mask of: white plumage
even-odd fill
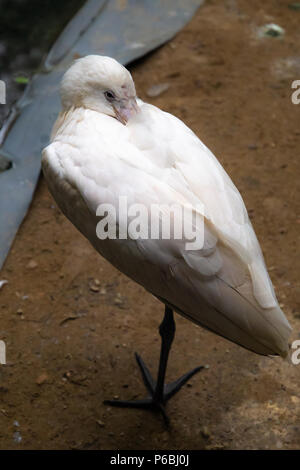
[[[43,150],[42,166],[45,176],[52,194],[63,212],[103,256],[119,269],[178,312],[200,325],[257,353],[268,355],[277,354],[286,356],[291,328],[279,306],[267,271],[259,245],[240,194],[216,158],[191,130],[175,117],[139,100],[136,106],[134,84],[128,71],[112,59],[99,56],[89,56],[75,62],[66,74],[62,84],[62,97],[63,109],[54,127],[51,144]],[[205,240],[202,250],[186,251],[185,240],[117,240],[99,240],[96,234],[98,204],[109,203],[117,207],[119,196],[126,196],[129,204],[142,203],[150,208],[151,204],[178,204],[194,206],[204,204]],[[198,213],[198,220],[202,221],[202,215]]]

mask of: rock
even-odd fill
[[[105,423],[104,422],[100,420],[96,420],[96,423],[101,427],[105,427]]]
[[[98,279],[94,279],[90,285],[90,290],[93,292],[99,292],[100,290],[100,281]]]
[[[114,300],[114,303],[118,305],[121,304],[122,304],[122,299],[120,294],[117,294],[117,295]]]
[[[114,299],[114,304],[118,306],[118,307],[122,309],[123,308],[127,308],[124,305],[124,300],[125,300],[120,293],[117,293],[116,297]]]
[[[6,284],[9,282],[6,280],[0,280],[0,289]]]
[[[285,30],[283,28],[276,24],[272,23],[264,25],[260,29],[259,27],[258,35],[261,37],[267,36],[268,37],[280,37],[284,35],[285,34]]]
[[[30,269],[35,269],[38,265],[38,263],[34,260],[30,260],[28,264],[27,263],[27,268]]]
[[[14,442],[19,443],[21,443],[22,439],[21,433],[18,431],[13,434],[13,438]]]
[[[90,286],[90,290],[93,292],[99,292],[100,289],[99,286],[97,286],[93,284],[91,285]]]
[[[200,431],[201,434],[204,439],[209,439],[211,437],[211,433],[210,432],[206,426],[203,426],[201,430]]]
[[[41,385],[45,383],[48,379],[48,376],[46,372],[42,373],[36,380],[36,384]]]

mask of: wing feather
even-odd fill
[[[52,193],[66,215],[90,241],[100,253],[119,269],[155,295],[171,305],[180,313],[206,328],[260,354],[287,354],[290,327],[278,304],[263,258],[259,245],[240,194],[216,158],[195,135],[177,118],[150,105],[142,104],[138,115],[125,127],[113,119],[89,110],[74,110],[71,116],[64,117],[62,126],[57,128],[51,145],[46,148],[43,155],[43,166]],[[177,240],[99,240],[96,235],[96,209],[100,203],[109,203],[118,208],[119,196],[127,196],[128,205],[141,202],[149,209],[152,204],[179,204],[195,212],[194,228],[200,231],[204,226],[204,246],[200,249],[189,252],[186,248],[187,239]],[[120,225],[123,220],[116,211],[116,222]],[[197,208],[204,206],[204,213]],[[77,211],[74,215],[74,204]]]

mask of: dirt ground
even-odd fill
[[[143,396],[145,392],[134,359],[135,350],[141,354],[152,371],[156,373],[160,344],[157,329],[163,314],[163,306],[154,298],[103,260],[57,209],[41,177],[30,211],[20,230],[0,276],[9,281],[0,291],[0,338],[6,341],[8,364],[0,367],[0,449],[295,449],[300,447],[300,403],[299,382],[300,366],[291,365],[281,360],[260,357],[196,326],[177,315],[177,334],[170,358],[168,377],[171,381],[192,367],[202,364],[209,366],[192,379],[167,405],[172,425],[167,431],[160,416],[143,411],[110,408],[102,404],[103,399],[115,397],[130,398]],[[169,43],[131,67],[139,96],[176,115],[185,121],[218,157],[243,195],[261,245],[280,303],[294,329],[292,339],[300,337],[299,268],[299,181],[300,107],[291,103],[291,81],[300,78],[300,12],[289,8],[290,1],[210,0],[199,10],[192,21]],[[257,28],[272,21],[283,27],[286,34],[281,38],[257,38]],[[156,98],[148,98],[146,92],[151,84],[170,83],[169,89]]]

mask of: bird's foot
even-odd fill
[[[136,353],[134,354],[142,375],[143,381],[150,395],[143,399],[137,400],[105,400],[103,404],[119,407],[125,407],[149,409],[153,411],[157,411],[161,413],[167,426],[169,425],[169,420],[165,408],[167,401],[180,390],[183,385],[195,374],[205,367],[201,366],[195,368],[169,384],[165,384],[162,391],[158,391],[156,382],[152,377],[146,365],[140,356]]]

